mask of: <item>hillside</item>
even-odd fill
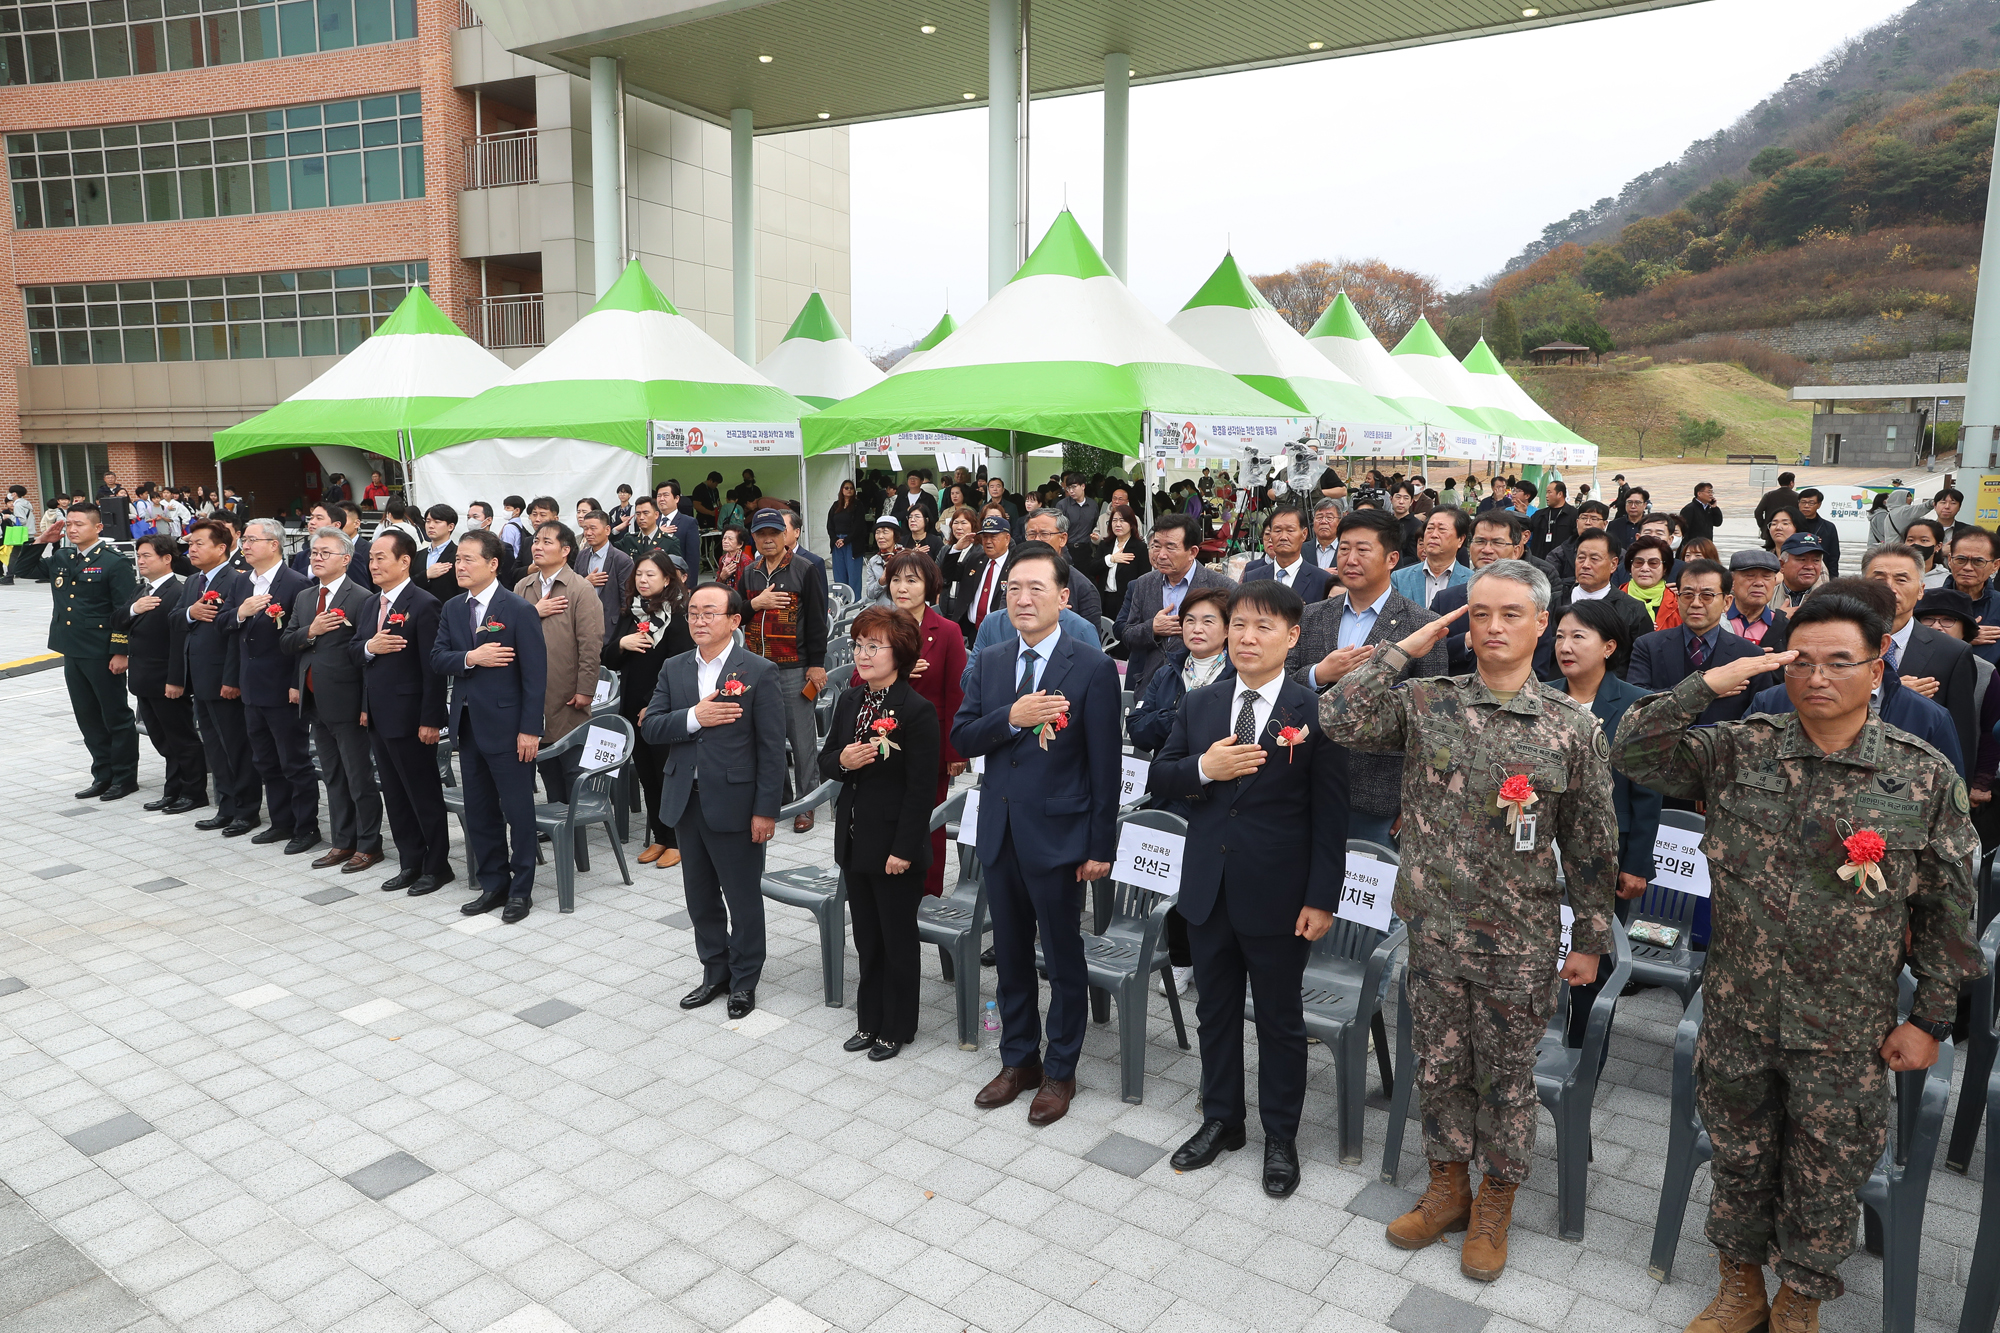
[[[1721,363],[1654,365],[1647,359],[1616,358],[1598,366],[1519,368],[1514,371],[1522,386],[1558,420],[1598,444],[1606,453],[1657,458],[1675,455],[1674,428],[1681,413],[1699,420],[1715,419],[1724,429],[1724,435],[1705,450],[1709,456],[1742,453],[1772,454],[1788,460],[1806,451],[1810,430],[1811,404],[1791,403],[1784,391],[1736,365]]]

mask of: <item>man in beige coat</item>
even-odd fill
[[[569,527],[559,521],[547,521],[535,528],[530,549],[532,568],[513,591],[538,608],[546,648],[547,663],[542,744],[548,747],[588,721],[597,684],[604,633],[604,611],[596,589],[569,566],[577,550],[577,539]],[[577,770],[580,752],[573,751],[539,765],[551,802],[567,803],[572,775]]]

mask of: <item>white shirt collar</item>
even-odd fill
[[[1305,561],[1302,553],[1296,555],[1291,563],[1287,564],[1281,563],[1274,557],[1270,560],[1275,572],[1282,572],[1288,574],[1293,574],[1304,566]]]
[[[1896,648],[1898,671],[1902,669],[1904,659],[1907,655],[1910,640],[1917,622],[1913,614],[1900,631],[1893,632],[1891,636]]]
[[[1032,649],[1040,660],[1046,662],[1051,655],[1056,642],[1061,634],[1061,627],[1059,622],[1056,627],[1037,644]],[[1031,651],[1031,647],[1024,638],[1017,637],[1017,661]]]
[[[386,605],[393,608],[396,601],[405,588],[409,587],[413,580],[406,579],[391,589],[378,589],[378,593]]]
[[[168,573],[157,578],[148,581],[148,593],[156,593],[165,582],[174,577],[170,570]]]
[[[342,586],[347,580],[344,574],[335,579],[331,584],[321,584],[326,593],[329,606],[337,596]]]
[[[1614,585],[1608,581],[1604,587],[1593,593],[1583,589],[1579,586],[1572,588],[1571,601],[1600,600],[1607,598],[1614,590]]]

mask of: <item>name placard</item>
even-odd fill
[[[1145,799],[1150,766],[1148,761],[1131,756],[1123,756],[1121,763],[1121,794],[1119,800],[1120,805],[1132,805]]]
[[[1567,903],[1560,906],[1561,918],[1560,940],[1555,962],[1556,971],[1560,972],[1572,947],[1573,924],[1575,917],[1573,909]]]
[[[1169,896],[1178,896],[1186,841],[1184,836],[1128,823],[1122,826],[1112,876],[1120,882],[1142,887]]]
[[[976,786],[966,792],[965,802],[960,820],[958,841],[968,845],[976,844],[978,823],[980,790]]]
[[[1700,846],[1701,836],[1693,832],[1661,825],[1657,833],[1653,851],[1654,869],[1653,882],[1674,890],[1705,898],[1711,896],[1711,884],[1707,859]]]
[[[1375,858],[1350,852],[1346,859],[1345,881],[1337,913],[1339,917],[1385,932],[1393,928],[1393,897],[1398,867]]]
[[[609,728],[591,725],[584,739],[582,766],[585,770],[596,771],[616,766],[624,760],[627,747],[627,739],[623,733]]]

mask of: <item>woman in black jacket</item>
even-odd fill
[[[649,548],[636,559],[617,633],[603,654],[603,664],[619,671],[621,683],[620,714],[638,728],[639,714],[652,699],[660,671],[668,658],[695,648],[685,618],[687,587],[674,562],[657,548]],[[649,831],[648,844],[637,860],[668,869],[681,861],[673,828],[662,821],[659,814],[661,783],[668,747],[638,740],[635,759],[645,799]]]
[[[842,480],[838,498],[828,512],[826,523],[828,538],[832,546],[832,577],[859,595],[863,555],[861,544],[869,529],[869,523],[852,480]]]
[[[919,946],[917,914],[932,853],[929,823],[938,770],[941,725],[933,707],[906,680],[922,653],[922,640],[910,616],[889,609],[872,607],[861,612],[852,625],[855,667],[863,682],[841,692],[819,761],[823,775],[843,784],[835,805],[834,860],[845,873],[859,968],[856,1033],[843,1044],[847,1052],[866,1050],[874,1062],[894,1058],[917,1033]]]

